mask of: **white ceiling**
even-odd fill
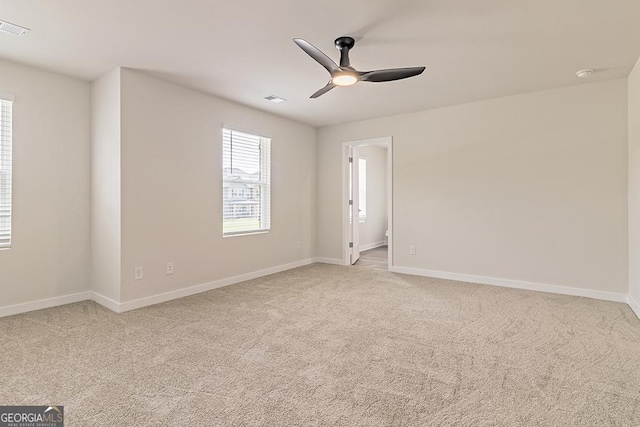
[[[0,57],[92,80],[119,66],[130,67],[190,87],[316,126],[373,118],[515,94],[585,83],[574,76],[576,71],[583,68],[597,69],[589,82],[627,76],[640,53],[640,0],[426,0],[408,1],[372,0],[312,1],[296,0],[256,0],[234,1],[196,0],[0,0],[0,19],[31,28],[32,32],[21,38],[0,34]],[[428,66],[424,74],[407,80],[388,83],[360,83],[353,87],[336,89],[315,100],[308,97],[327,82],[330,75],[292,42],[293,37],[304,38],[338,61],[338,53],[332,41],[340,35],[352,35],[358,40],[351,54],[352,65],[361,70],[411,66]],[[276,105],[261,98],[271,93],[289,100]]]

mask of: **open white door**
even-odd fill
[[[350,198],[350,262],[352,265],[356,263],[360,256],[359,231],[359,157],[357,149],[350,147],[350,173],[351,175]]]

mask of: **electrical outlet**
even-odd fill
[[[301,248],[301,242],[299,241],[297,241],[296,248],[298,250],[302,249]]]
[[[166,275],[171,275],[174,273],[174,269],[173,262],[169,261],[171,262],[167,262],[166,267]]]
[[[136,267],[135,270],[134,278],[135,280],[139,280],[143,279],[143,267]]]
[[[412,255],[416,255],[416,247],[415,245],[411,245],[409,249],[409,254]]]

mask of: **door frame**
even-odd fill
[[[390,136],[383,137],[343,142],[342,147],[342,199],[342,257],[343,265],[350,265],[349,236],[350,235],[349,228],[349,165],[348,161],[349,155],[349,147],[355,147],[376,144],[377,145],[386,144],[387,148],[387,214],[388,218],[387,229],[389,231],[388,242],[388,268],[390,271],[393,266],[393,160],[393,138]]]
[[[359,220],[360,206],[359,191],[360,187],[359,172],[359,164],[360,156],[357,146],[349,146],[348,150],[351,160],[348,165],[349,170],[348,179],[350,185],[346,188],[350,196],[351,203],[349,206],[350,215],[349,216],[349,236],[348,240],[354,244],[349,246],[349,264],[354,265],[360,257],[360,224]]]

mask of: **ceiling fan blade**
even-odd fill
[[[335,87],[337,87],[330,81],[327,85],[314,93],[310,98],[317,98],[322,95],[326,93]]]
[[[338,65],[325,54],[317,48],[308,42],[302,39],[298,38],[294,38],[293,41],[303,50],[310,56],[319,63],[325,68],[332,74],[341,70]]]
[[[419,75],[425,70],[425,67],[411,67],[407,68],[387,69],[381,70],[377,70],[366,72],[362,72],[360,77],[361,81],[374,82],[385,82],[403,79]]]

